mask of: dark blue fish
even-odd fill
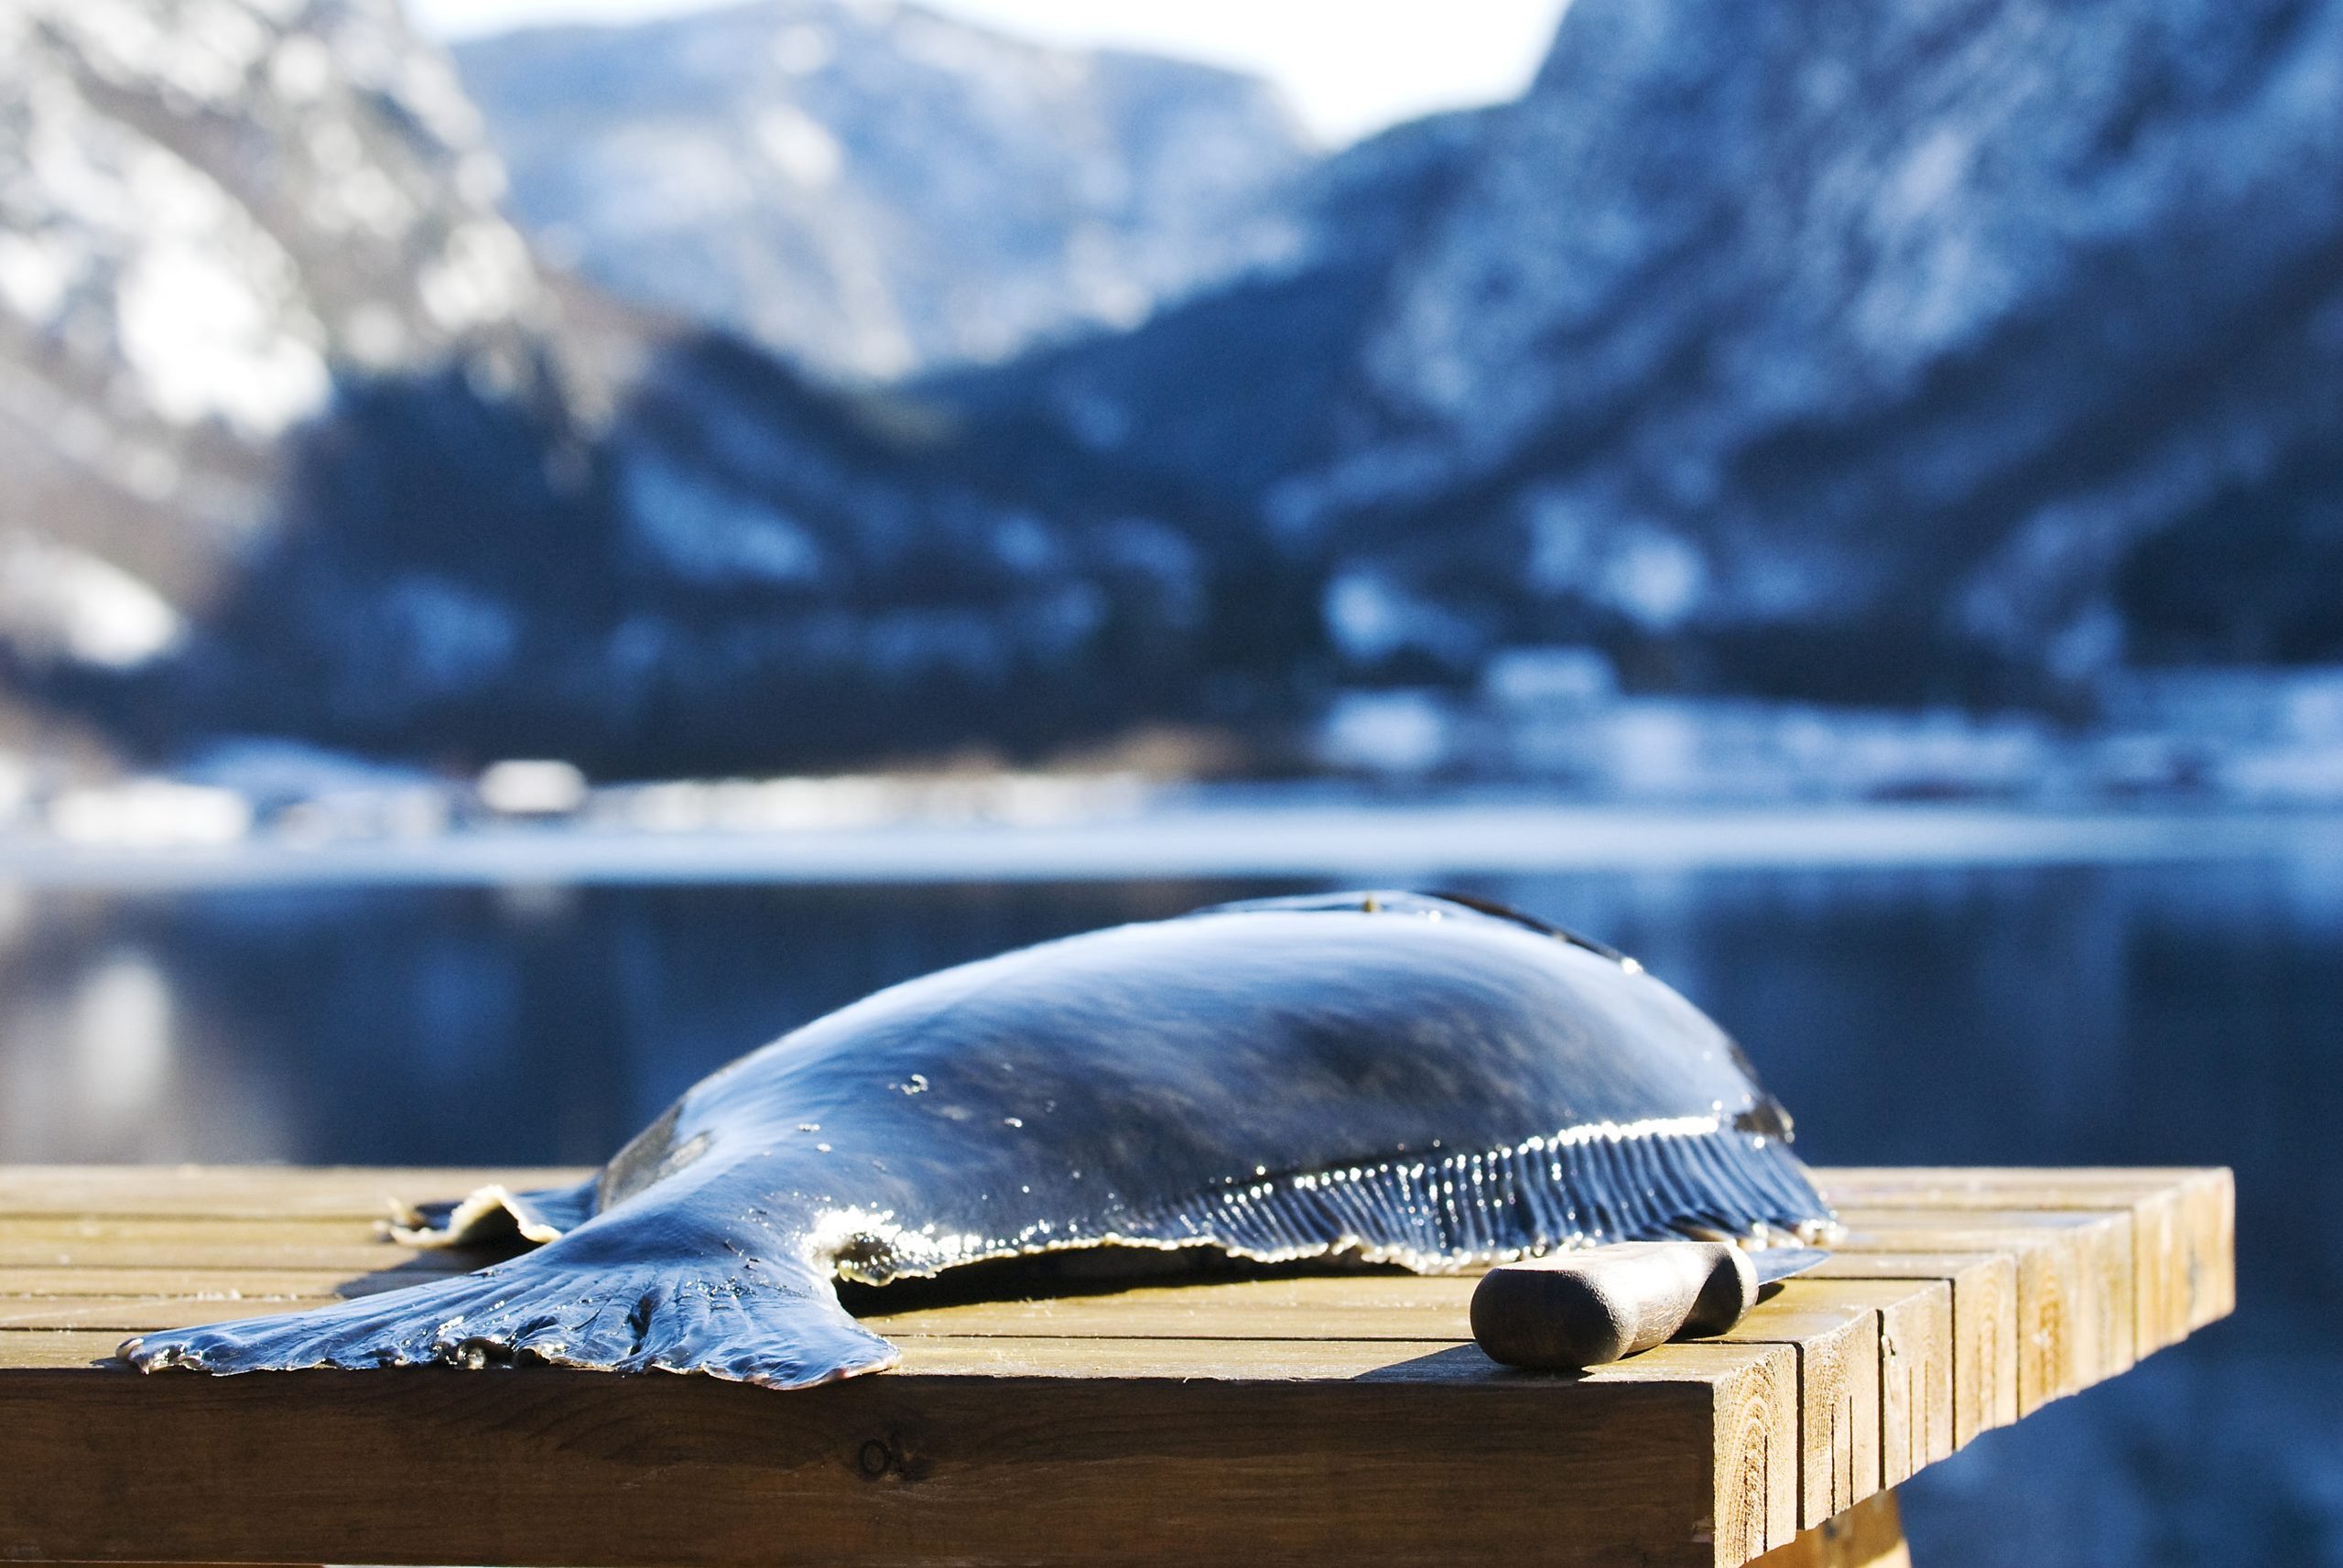
[[[144,1369],[184,1366],[215,1372],[524,1359],[599,1368],[695,1371],[784,1389],[890,1367],[896,1353],[840,1306],[836,1280],[882,1283],[986,1260],[1087,1248],[1204,1249],[1259,1261],[1347,1257],[1439,1272],[1592,1241],[1717,1233],[1763,1238],[1826,1223],[1828,1212],[1787,1148],[1788,1119],[1730,1040],[1698,1010],[1618,954],[1502,911],[1420,894],[1354,893],[1250,903],[1056,941],[903,983],[815,1022],[710,1075],[577,1190],[473,1195],[418,1240],[445,1242],[501,1223],[544,1245],[481,1271],[309,1311],[135,1338],[121,1353]]]

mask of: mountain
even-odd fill
[[[0,8],[0,646],[17,662],[133,667],[166,652],[223,592],[275,523],[287,438],[329,409],[336,380],[455,363],[483,382],[516,386],[532,373],[531,341],[547,323],[548,302],[523,242],[497,212],[503,176],[445,57],[407,37],[394,5],[317,0],[298,27],[270,22],[271,7],[161,5],[136,0],[18,0]]]
[[[458,65],[513,176],[512,211],[544,252],[618,297],[729,330],[827,376],[873,382],[952,362],[990,362],[1079,328],[1130,326],[1169,299],[1289,253],[1301,242],[1279,192],[1314,157],[1275,93],[1259,81],[1199,66],[1123,53],[1063,51],[1014,40],[892,0],[758,0],[755,4],[624,27],[530,28],[459,46]]]
[[[1803,651],[1745,654],[1839,665],[1783,676],[1908,692],[1965,668],[2080,678],[2167,643],[2176,610],[2142,592],[2142,549],[2170,550],[2193,529],[2198,598],[2233,570],[2217,543],[2244,512],[2333,513],[2343,389],[2343,121],[2331,111],[2343,67],[2343,5],[2305,0],[2077,6],[2013,0],[1880,8],[1829,3],[1765,9],[1597,0],[1569,13],[1546,67],[1435,233],[1405,258],[1360,362],[1378,431],[1286,498],[1305,518],[1391,508],[1394,555],[1468,496],[1491,546],[1527,570],[1541,615],[1618,618],[1641,630],[1714,632],[1727,649],[1770,630]],[[2331,617],[2323,649],[2343,651]]]
[[[981,445],[1016,452],[1026,441],[1071,442],[1132,479],[1175,494],[1205,495],[1259,517],[1275,482],[1333,460],[1340,449],[1359,354],[1404,252],[1435,225],[1469,175],[1501,110],[1439,114],[1400,125],[1330,157],[1290,180],[1284,197],[1300,242],[1289,255],[1166,308],[1129,331],[1099,332],[1034,350],[1004,364],[940,371],[906,384],[906,391],[967,422]]]
[[[2162,0],[2127,6],[1949,0],[1878,13],[1836,0],[1725,11],[1676,0],[1578,0],[1521,102],[1409,125],[1281,176],[1273,204],[1286,241],[1118,328],[854,392],[743,335],[535,263],[496,209],[501,168],[441,53],[406,34],[389,0],[176,7],[157,0],[42,0],[0,13],[0,647],[16,684],[157,754],[223,733],[274,733],[453,763],[559,753],[602,774],[839,765],[993,745],[1028,754],[1165,719],[1244,731],[1267,753],[1348,687],[1474,687],[1498,668],[1563,670],[1585,688],[2011,706],[2081,717],[2129,665],[2343,661],[2343,0]]]
[[[698,322],[628,305],[536,262],[497,211],[504,175],[442,51],[407,31],[394,0],[184,7],[146,0],[49,0],[0,12],[0,298],[1,646],[13,684],[141,752],[170,754],[222,733],[272,733],[468,766],[517,752],[569,755],[603,773],[808,764],[982,743],[1038,749],[1154,715],[1244,722],[1282,707],[1275,691],[1315,637],[1307,589],[1282,591],[1238,515],[1205,502],[1168,515],[1070,442],[1029,444],[1011,469],[917,406],[827,389],[761,349]]]
[[[1257,728],[1285,716],[1318,638],[1309,582],[1254,546],[1242,517],[1204,505],[1166,514],[1072,449],[1035,447],[1005,475],[925,411],[881,395],[845,398],[751,345],[564,286],[564,351],[572,396],[512,397],[450,372],[346,384],[335,416],[296,441],[281,531],[179,655],[95,698],[118,730],[167,753],[222,732],[278,734],[473,767],[500,756],[559,754],[604,777],[841,765],[982,747],[1028,754],[1154,719]]]
[[[1276,539],[1322,563],[1330,630],[1356,671],[1465,680],[1504,643],[1601,643],[1637,684],[1895,700],[2067,701],[2124,660],[2343,657],[2343,612],[2314,588],[2343,557],[2343,5],[2326,0],[2070,5],[2027,0],[1724,7],[1682,0],[1577,0],[1525,98],[1482,115],[1401,237],[1320,242],[1334,268],[1250,279],[1140,330],[935,390],[997,427],[1112,428],[1099,408],[1164,408],[1167,382],[1135,365],[1179,366],[1190,416],[1149,432],[1134,460],[1221,474]],[[1306,353],[1222,351],[1298,304],[1341,316]]]

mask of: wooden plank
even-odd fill
[[[71,1369],[103,1369],[110,1372],[119,1368],[113,1354],[122,1336],[111,1332],[82,1329],[17,1329],[0,1332],[0,1379],[14,1372]]]
[[[50,1210],[47,1227],[0,1221],[0,1265],[49,1262],[120,1266],[133,1259],[114,1242],[157,1239],[158,1231],[133,1224],[78,1222],[77,1217],[92,1205],[113,1204],[130,1210],[187,1208],[208,1200],[231,1205],[230,1213],[258,1212],[272,1205],[312,1215],[346,1215],[346,1229],[302,1231],[272,1240],[263,1260],[363,1271],[399,1253],[365,1254],[375,1201],[388,1189],[459,1191],[489,1177],[521,1183],[569,1179],[575,1170],[436,1172],[297,1171],[263,1168],[222,1171],[17,1168],[0,1170],[0,1190],[12,1191],[21,1207]],[[2164,1193],[2163,1199],[2139,1198],[2138,1206],[2153,1215],[2184,1204],[2192,1217],[2179,1234],[2187,1240],[2176,1271],[2159,1263],[2171,1246],[2153,1221],[2135,1227],[2134,1278],[2150,1281],[2149,1289],[2136,1292],[2131,1345],[2167,1343],[2180,1331],[2214,1320],[2234,1303],[2227,1238],[2233,1226],[2233,1194],[2226,1172],[1897,1173],[1851,1170],[1822,1173],[1844,1193],[1926,1187],[1929,1206],[1942,1206],[1966,1186],[1974,1204],[2002,1187],[2021,1207],[2036,1200],[2028,1189],[2054,1175],[2080,1202],[2099,1193]],[[135,1257],[157,1263],[189,1260],[219,1267],[250,1266],[255,1257],[246,1249],[232,1258],[225,1248],[239,1236],[206,1225],[177,1237],[167,1255],[140,1249]],[[2120,1352],[2106,1360],[2104,1370],[2119,1369],[2129,1358]]]
[[[1939,1215],[1923,1211],[1839,1211],[1856,1222],[1842,1242],[1847,1250],[1962,1250],[2009,1255],[2016,1265],[2016,1415],[2023,1417],[2051,1400],[2089,1386],[2106,1375],[2107,1357],[2092,1329],[2101,1313],[2093,1311],[2092,1260],[2066,1216],[2021,1217],[2015,1224],[2001,1211]]]
[[[0,1302],[0,1329],[12,1330],[71,1328],[126,1335],[284,1313],[326,1304],[334,1298],[247,1296],[234,1298],[98,1296],[94,1297],[40,1297]]]
[[[498,1184],[516,1191],[576,1184],[592,1173],[576,1167],[453,1168],[364,1167],[0,1165],[0,1217],[96,1215],[226,1218],[307,1217],[370,1220],[385,1216],[393,1205],[459,1199],[480,1187]]]
[[[1025,1376],[1080,1375],[1218,1377],[1288,1376],[1328,1365],[1350,1376],[1388,1360],[1392,1346],[1421,1345],[1430,1335],[1463,1338],[1472,1280],[1370,1276],[1299,1279],[1144,1290],[1068,1301],[984,1303],[866,1319],[906,1349],[906,1370]],[[1883,1426],[1905,1442],[1901,1379],[1893,1412],[1882,1414],[1880,1286],[1798,1286],[1788,1302],[1767,1302],[1736,1335],[1735,1343],[1784,1344],[1795,1357],[1798,1420],[1788,1453],[1796,1466],[1789,1508],[1794,1527],[1811,1526],[1879,1487]],[[0,1312],[0,1326],[102,1331],[111,1336],[293,1310],[300,1299],[193,1300],[172,1296],[42,1297]],[[1646,1357],[1616,1370],[1649,1377],[1668,1363]],[[83,1359],[110,1353],[110,1341],[78,1345]],[[1893,1294],[1915,1294],[1911,1287],[1885,1287]]]
[[[95,1266],[0,1267],[0,1303],[48,1297],[116,1295],[134,1297],[180,1297],[214,1300],[257,1294],[319,1298],[373,1293],[467,1271],[466,1252],[420,1254],[388,1270],[353,1276],[345,1270],[297,1270],[105,1267]]]
[[[1755,1306],[1734,1329],[1701,1343],[1779,1344],[1795,1352],[1799,1390],[1799,1529],[1813,1528],[1880,1489],[1882,1435],[1880,1324],[1875,1307],[1836,1300],[1831,1284],[1812,1292],[1785,1289]]]
[[[17,1240],[0,1229],[0,1269],[38,1268],[300,1271],[335,1271],[349,1278],[377,1275],[402,1269],[412,1260],[408,1252],[378,1244],[320,1244],[302,1239],[183,1240],[161,1248],[135,1241]],[[444,1261],[462,1255],[448,1252],[428,1254],[439,1267],[423,1271],[444,1271]],[[472,1253],[473,1266],[494,1260],[493,1254]]]
[[[1881,1378],[1882,1389],[1882,1488],[1895,1487],[1954,1451],[1951,1426],[1952,1336],[1949,1287],[1943,1281],[1932,1281],[1908,1292],[1877,1282],[1871,1286],[1881,1317]]]
[[[1798,1529],[1798,1467],[1795,1457],[1800,1439],[1801,1414],[1795,1363],[1784,1346],[1668,1345],[1654,1350],[1627,1366],[1588,1375],[1584,1380],[1598,1383],[1647,1379],[1663,1381],[1684,1375],[1672,1364],[1679,1359],[1711,1383],[1714,1439],[1710,1469],[1710,1510],[1707,1519],[1691,1521],[1694,1549],[1706,1547],[1713,1563],[1730,1568],[1794,1540]],[[1708,1371],[1708,1357],[1741,1356],[1730,1374]]]
[[[114,1268],[226,1270],[339,1270],[353,1277],[413,1265],[442,1269],[459,1258],[476,1264],[496,1255],[480,1250],[417,1250],[368,1236],[357,1222],[203,1222],[141,1219],[56,1219],[42,1217],[0,1221],[0,1268]]]
[[[495,1181],[515,1188],[569,1184],[590,1173],[581,1167],[449,1169],[240,1167],[0,1167],[0,1215],[196,1215],[228,1218],[283,1216],[367,1219],[383,1214],[386,1201],[450,1198]],[[2187,1216],[2182,1234],[2187,1240],[2177,1276],[2135,1267],[2138,1276],[2171,1285],[2179,1305],[2159,1301],[2155,1285],[2142,1294],[2142,1326],[2166,1325],[2134,1340],[2143,1349],[2172,1340],[2171,1323],[2198,1328],[2234,1309],[2233,1272],[2228,1266],[2234,1206],[2233,1188],[2227,1171],[2197,1169],[1873,1168],[1817,1169],[1824,1188],[1867,1206],[1887,1183],[1900,1200],[1926,1186],[1931,1206],[2037,1206],[2064,1195],[2087,1207],[2106,1200],[2150,1206],[2176,1205]],[[2143,1259],[2157,1246],[2152,1219]]]
[[[1756,1560],[1756,1568],[1911,1568],[1911,1557],[1901,1528],[1900,1512],[1893,1492],[1882,1492],[1840,1515],[1800,1534],[1794,1541]]]
[[[1257,1376],[1265,1366],[1289,1376],[1335,1356],[1332,1365],[1354,1374],[1361,1361],[1386,1359],[1384,1342],[1405,1345],[1439,1334],[1461,1339],[1470,1280],[1314,1279],[1148,1290],[1065,1302],[984,1303],[866,1320],[906,1349],[906,1366],[935,1372],[978,1368],[1001,1375],[1099,1375]],[[1796,1523],[1811,1526],[1875,1490],[1887,1477],[1882,1451],[1892,1444],[1898,1461],[1892,1479],[1903,1479],[1915,1415],[1909,1379],[1883,1331],[1903,1331],[1915,1364],[1926,1360],[1926,1342],[1914,1306],[1945,1286],[1795,1283],[1758,1310],[1728,1342],[1784,1344],[1797,1356],[1798,1404]],[[101,1331],[111,1336],[293,1310],[317,1298],[219,1300],[113,1296],[43,1298],[0,1309],[0,1327]],[[113,1345],[81,1343],[83,1359],[110,1353]],[[1641,1375],[1658,1364],[1645,1358],[1631,1365]],[[1076,1354],[1065,1340],[1091,1340]],[[1917,1419],[1928,1420],[1925,1394]]]
[[[1847,1247],[1809,1278],[1789,1282],[1744,1325],[1745,1340],[1674,1346],[1582,1379],[1546,1379],[1493,1368],[1463,1337],[1472,1278],[1357,1274],[1139,1289],[1104,1295],[895,1312],[867,1320],[906,1350],[904,1370],[856,1383],[944,1388],[1061,1383],[1126,1391],[1175,1423],[1192,1421],[1176,1390],[1427,1389],[1435,1400],[1533,1385],[1557,1406],[1615,1399],[1621,1384],[1705,1390],[1707,1509],[1699,1546],[1719,1563],[1850,1517],[1844,1511],[1993,1424],[2117,1370],[2142,1348],[2228,1308],[2234,1192],[2226,1172],[1888,1173],[1826,1173],[1850,1225]],[[0,1195],[0,1431],[9,1431],[5,1398],[27,1378],[65,1379],[72,1389],[117,1386],[128,1374],[94,1368],[128,1332],[296,1307],[338,1291],[412,1282],[481,1260],[480,1255],[415,1254],[374,1238],[373,1210],[355,1204],[376,1173],[334,1173],[345,1187],[303,1197],[300,1172],[207,1173],[184,1179],[154,1205],[141,1199],[132,1173],[103,1173],[47,1209],[28,1196],[13,1214]],[[179,1541],[154,1557],[344,1559],[361,1552],[316,1547],[198,1551]],[[127,1379],[132,1387],[313,1385],[326,1372],[250,1379]],[[1159,1561],[1152,1547],[1085,1552],[1100,1561]],[[516,1383],[596,1376],[532,1368],[503,1376]],[[375,1561],[494,1560],[473,1550]],[[561,1400],[535,1416],[539,1433],[562,1426]],[[705,1380],[649,1378],[599,1381],[705,1388]],[[222,1195],[226,1209],[208,1214],[194,1204],[198,1189]],[[392,1375],[395,1381],[459,1376],[426,1369]],[[1039,1487],[1079,1493],[1077,1483],[1051,1476]],[[1646,1545],[1636,1553],[1653,1561],[1688,1560]]]
[[[157,1261],[168,1261],[170,1250],[182,1245],[209,1246],[243,1243],[265,1246],[363,1247],[374,1249],[378,1258],[396,1259],[415,1251],[389,1241],[386,1218],[275,1217],[249,1218],[185,1216],[37,1215],[0,1217],[0,1238],[17,1245],[136,1247]]]
[[[869,1316],[864,1325],[891,1338],[910,1335],[1066,1338],[1463,1341],[1470,1334],[1468,1309],[1473,1281],[1393,1277],[1359,1284],[1331,1277],[1147,1289],[1072,1299],[984,1302]],[[140,1332],[329,1304],[341,1298],[324,1285],[328,1275],[255,1273],[251,1278],[308,1287],[273,1291],[233,1288],[206,1292],[0,1294],[0,1327],[71,1327]],[[1832,1292],[1869,1311],[1874,1299],[1851,1284]],[[1810,1306],[1822,1300],[1809,1292],[1797,1298]],[[55,1271],[54,1278],[71,1281],[76,1271]]]
[[[1168,1340],[919,1334],[890,1336],[906,1355],[905,1368],[887,1374],[1056,1376],[1072,1378],[1264,1379],[1353,1378],[1376,1372],[1397,1378],[1421,1356],[1466,1350],[1476,1370],[1485,1360],[1476,1346],[1453,1341],[1207,1338]],[[64,1368],[122,1370],[112,1356],[121,1338],[113,1329],[53,1325],[0,1330],[0,1379],[16,1371]],[[1687,1370],[1702,1380],[1710,1376],[1721,1341],[1675,1343],[1611,1367],[1558,1379],[1570,1383],[1675,1376]],[[1502,1379],[1548,1377],[1493,1368],[1487,1368]],[[522,1368],[522,1376],[552,1376],[546,1368]],[[174,1383],[183,1379],[176,1373],[155,1375]],[[1795,1360],[1783,1363],[1795,1380]],[[271,1375],[263,1381],[282,1382],[286,1375]]]
[[[1793,1302],[1820,1301],[1839,1307],[1855,1306],[1874,1312],[1878,1316],[1879,1487],[1892,1487],[1954,1451],[1952,1414],[1954,1371],[1950,1281],[1823,1280],[1805,1276],[1784,1284],[1784,1299]]]
[[[2018,1392],[2020,1415],[2115,1375],[2131,1366],[2132,1239],[2129,1212],[1978,1211],[1851,1207],[1839,1211],[1847,1234],[1835,1245],[1844,1251],[2008,1251],[2018,1259]]]
[[[2018,1420],[2018,1260],[2015,1253],[1985,1251],[1918,1253],[1881,1251],[1837,1253],[1814,1270],[1811,1277],[1833,1280],[1940,1282],[1950,1288],[1951,1439],[1954,1449],[1968,1445],[1980,1433]]]
[[[1867,1167],[1817,1170],[1817,1184],[1833,1204],[1980,1209],[2035,1208],[2091,1211],[2123,1206],[2134,1217],[2135,1346],[2141,1356],[2172,1344],[2234,1310],[2234,1182],[2227,1168],[2158,1170],[2023,1168]]]
[[[1351,1555],[1388,1563],[1737,1563],[1795,1535],[1795,1372],[1792,1352],[1774,1345],[1667,1346],[1631,1367],[1576,1379],[1508,1372],[1467,1346],[1275,1346],[1287,1374],[1232,1376],[1214,1346],[972,1338],[908,1344],[904,1371],[784,1395],[695,1379],[526,1371],[287,1374],[229,1379],[58,1371],[0,1371],[0,1427],[11,1439],[0,1486],[10,1556],[25,1558],[641,1565],[870,1564],[912,1562],[1189,1564],[1200,1558],[1296,1565]],[[1098,1361],[1090,1377],[1054,1370],[1069,1344]],[[65,1359],[89,1336],[53,1336],[52,1359]]]
[[[2235,1187],[2233,1174],[2227,1167],[2197,1173],[2190,1186],[2191,1245],[2186,1260],[2186,1328],[2191,1332],[2235,1313]]]
[[[1094,1295],[980,1303],[880,1314],[864,1318],[865,1325],[884,1336],[927,1333],[1090,1337],[1470,1338],[1469,1304],[1476,1280],[1465,1276],[1323,1275],[1322,1276],[1149,1287]]]

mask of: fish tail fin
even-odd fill
[[[800,1258],[754,1256],[734,1246],[688,1254],[661,1247],[646,1253],[625,1244],[625,1227],[592,1225],[529,1253],[476,1272],[296,1313],[150,1334],[125,1342],[116,1354],[144,1371],[182,1367],[216,1373],[439,1364],[477,1368],[526,1361],[608,1370],[698,1372],[776,1389],[808,1386],[893,1366],[898,1355],[887,1342],[862,1328],[839,1304],[830,1281]]]

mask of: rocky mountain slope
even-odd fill
[[[1259,520],[1277,482],[1333,460],[1342,434],[1365,434],[1350,406],[1361,346],[1372,329],[1401,257],[1439,222],[1476,164],[1502,110],[1451,113],[1400,125],[1329,157],[1287,182],[1284,199],[1300,241],[1290,254],[1163,309],[1136,328],[1037,349],[1005,364],[937,373],[907,389],[966,419],[984,445],[1014,450],[1035,436],[1073,443],[1133,479],[1175,494],[1207,494]]]
[[[1288,618],[1275,649],[1247,652],[1253,605],[1229,590],[1253,550],[1241,521],[1208,503],[1158,515],[1070,444],[1043,440],[1006,470],[919,410],[822,390],[767,354],[696,322],[634,308],[537,265],[497,211],[504,176],[441,51],[406,30],[394,0],[42,2],[5,12],[0,123],[0,437],[1,631],[17,687],[91,715],[132,747],[168,753],[218,733],[266,731],[462,763],[523,751],[571,755],[604,772],[715,769],[941,749],[978,739],[1031,746],[1209,701],[1223,717],[1275,705],[1259,690],[1315,633],[1306,614]]]
[[[546,322],[546,300],[524,243],[498,212],[503,176],[445,57],[408,38],[393,5],[317,2],[291,27],[283,3],[161,5],[145,0],[18,0],[0,9],[0,639],[16,659],[133,666],[175,644],[188,617],[221,595],[274,516],[287,436],[328,407],[335,381],[460,362],[483,379],[516,387],[530,373],[527,341]]]
[[[1287,686],[1318,637],[1308,586],[1253,546],[1241,518],[1208,506],[1158,511],[1076,451],[1027,448],[1028,469],[1001,473],[923,412],[883,398],[841,398],[753,347],[565,288],[563,362],[584,395],[515,398],[448,373],[345,387],[336,416],[298,441],[282,530],[180,655],[101,697],[117,727],[168,752],[218,732],[276,733],[471,766],[502,755],[565,755],[603,777],[843,764],[971,745],[1036,751],[1155,717],[1252,725],[1292,711]]]
[[[2246,501],[2297,493],[2343,435],[2343,6],[2309,0],[2072,6],[2025,2],[1737,9],[1598,1],[1570,15],[1546,71],[1430,241],[1407,258],[1361,362],[1383,433],[1289,498],[1305,517],[1481,489],[1518,532],[1538,597],[1653,627],[1779,628],[1901,645],[1936,667],[1969,659],[2084,676],[2173,630],[2123,593],[2126,567],[2142,542]]]
[[[1163,302],[1293,250],[1299,238],[1276,193],[1310,158],[1296,125],[1267,86],[1252,79],[1161,59],[1044,49],[963,25],[915,5],[823,0],[756,0],[749,5],[631,26],[528,29],[461,45],[456,59],[515,181],[511,210],[545,253],[620,297],[732,330],[821,373],[879,380],[948,362],[999,361],[1028,344],[1079,328],[1131,326]]]
[[[2296,659],[2343,655],[2343,623],[2279,563],[2342,565],[2343,336],[2343,6],[2326,0],[2068,6],[2027,0],[1721,8],[1678,0],[1578,0],[1525,100],[1481,117],[1454,186],[1388,255],[1330,355],[1282,363],[1197,354],[1232,319],[1281,315],[1280,282],[1258,280],[1141,333],[1156,362],[1226,367],[1226,385],[1189,388],[1189,403],[1290,411],[1273,423],[1151,430],[1157,450],[1194,438],[1185,469],[1236,474],[1275,537],[1324,563],[1331,628],[1358,664],[1466,674],[1505,641],[1601,641],[1643,681],[1868,697],[2056,699],[2127,658]],[[1003,373],[972,406],[1017,406],[1073,434],[1101,420],[1068,389],[1113,381],[1134,351],[1112,341]],[[1264,485],[1247,463],[1264,445],[1297,458]]]
[[[2080,715],[2123,662],[2343,660],[2343,0],[2164,0],[2123,6],[1947,0],[1882,13],[1829,1],[1721,13],[1681,0],[1577,0],[1535,87],[1520,103],[1418,123],[1285,176],[1275,202],[1287,246],[1140,323],[879,392],[843,394],[734,333],[630,303],[534,263],[497,211],[500,167],[440,54],[405,33],[390,0],[39,0],[0,13],[0,633],[18,681],[160,752],[224,732],[269,731],[454,762],[549,752],[607,773],[830,764],[990,742],[1028,752],[1161,719],[1290,732],[1344,686],[1471,687],[1525,647],[1639,690],[2016,705]]]

